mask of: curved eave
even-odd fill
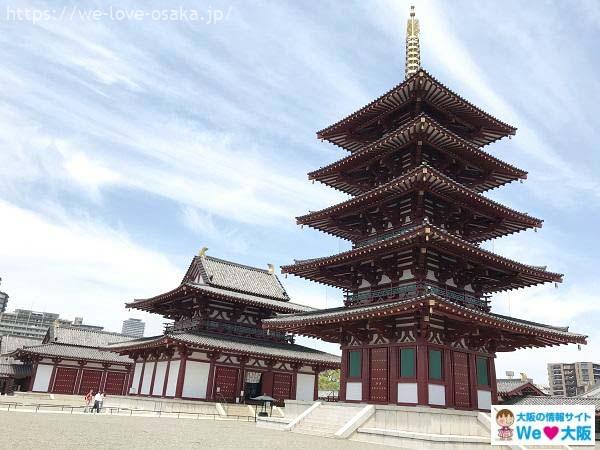
[[[113,364],[118,365],[131,365],[135,362],[131,361],[117,361],[109,359],[96,358],[92,357],[86,357],[64,356],[47,353],[41,351],[37,351],[25,349],[18,349],[13,352],[9,355],[21,360],[22,356],[32,356],[42,358],[54,358],[64,360],[82,360],[96,362]],[[100,350],[107,351],[111,350],[102,349]]]
[[[516,128],[501,121],[477,107],[449,89],[422,68],[412,76],[362,108],[334,124],[317,132],[317,138],[327,140],[335,145],[350,151],[356,150],[357,144],[346,145],[337,137],[346,135],[348,128],[372,120],[381,115],[387,113],[411,100],[411,93],[418,89],[425,89],[423,100],[450,111],[467,121],[475,119],[488,123],[485,129],[489,135],[481,137],[477,144],[481,146],[491,143],[505,136],[516,134]]]
[[[249,294],[242,294],[243,298],[232,294],[227,294],[208,289],[203,289],[199,286],[191,283],[185,283],[172,290],[154,297],[146,299],[137,299],[125,305],[128,308],[132,308],[150,312],[160,312],[160,305],[175,298],[180,295],[186,293],[190,290],[201,293],[206,296],[218,300],[250,305],[256,307],[268,308],[274,311],[285,313],[302,312],[313,308],[286,301],[269,299],[259,300],[259,298],[253,299],[250,297],[259,297]]]
[[[336,181],[338,172],[358,165],[379,153],[391,151],[405,146],[415,139],[423,140],[452,154],[459,159],[476,166],[479,159],[493,169],[494,177],[474,190],[483,191],[491,189],[518,179],[526,179],[527,172],[498,159],[477,147],[443,126],[427,114],[421,113],[415,118],[374,142],[341,159],[319,169],[308,173],[309,179],[318,181],[342,191],[354,195],[365,192],[355,186],[345,186],[340,181]]]
[[[285,330],[317,337],[319,332],[312,333],[308,328],[318,326],[334,326],[338,324],[412,313],[424,307],[428,307],[450,317],[454,317],[462,321],[477,322],[483,326],[540,338],[541,343],[549,346],[569,343],[582,344],[587,344],[587,336],[565,331],[560,331],[554,327],[545,326],[541,324],[525,323],[515,320],[497,318],[492,314],[479,311],[460,306],[435,294],[427,294],[410,300],[394,301],[364,307],[350,308],[343,308],[335,314],[328,316],[326,310],[318,313],[301,315],[292,315],[265,320],[262,328],[276,330]]]
[[[405,245],[408,241],[421,237],[425,239],[419,244],[441,249],[443,251],[448,251],[447,246],[452,251],[461,251],[476,258],[481,262],[500,266],[505,270],[518,272],[521,277],[527,276],[529,280],[522,285],[494,289],[486,292],[496,292],[548,282],[562,282],[562,274],[549,272],[533,266],[523,264],[480,248],[468,242],[450,234],[440,228],[430,224],[424,223],[408,230],[404,233],[398,236],[366,246],[339,253],[331,256],[301,261],[297,261],[294,265],[281,266],[282,273],[289,273],[329,285],[334,284],[315,278],[314,273],[320,267],[344,263],[369,257],[381,251],[394,251],[395,247]]]
[[[127,347],[122,346],[110,350],[122,354],[136,353],[137,351],[155,348],[160,346],[183,345],[200,350],[219,351],[226,353],[230,353],[235,352],[257,358],[276,357],[278,361],[291,362],[300,362],[310,364],[318,364],[326,367],[335,368],[340,368],[340,363],[325,359],[313,358],[307,359],[277,355],[273,353],[266,352],[258,352],[246,351],[241,349],[235,350],[224,346],[214,345],[207,346],[194,343],[183,339],[179,339],[175,336],[165,335],[154,340],[150,340],[146,342],[139,342]]]
[[[514,222],[514,226],[508,226],[505,232],[491,233],[489,237],[484,236],[480,239],[473,239],[478,241],[501,236],[533,227],[541,228],[543,221],[515,210],[485,197],[479,193],[456,182],[434,168],[424,165],[408,172],[383,185],[373,189],[358,196],[322,210],[310,213],[296,218],[298,224],[309,226],[339,237],[352,240],[354,236],[349,232],[345,232],[332,225],[331,216],[337,214],[342,214],[354,211],[361,211],[372,206],[383,198],[390,199],[395,195],[400,196],[414,189],[416,184],[420,182],[426,183],[430,192],[441,197],[453,196],[460,199],[463,203],[471,201],[482,207],[486,208],[488,214],[496,214]]]

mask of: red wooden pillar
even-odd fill
[[[102,375],[99,390],[100,388],[100,392],[105,392],[106,387],[106,383],[108,371],[109,366],[111,365],[107,363],[103,363],[102,365],[103,367],[103,371]]]
[[[206,394],[206,399],[211,400],[216,397],[215,378],[215,374],[216,368],[215,363],[219,356],[218,352],[213,352],[208,354],[210,362],[209,371],[209,375],[207,383]]]
[[[314,401],[318,400],[319,376],[321,369],[319,366],[313,366],[313,369],[315,373],[314,389],[313,394],[313,399]]]
[[[177,380],[175,396],[177,398],[182,398],[182,393],[184,381],[188,351],[186,347],[180,347],[179,349],[180,361]]]
[[[362,366],[361,373],[362,391],[361,402],[368,402],[370,395],[369,396],[370,382],[370,378],[369,374],[370,368],[370,353],[369,348],[362,348]]]
[[[130,371],[128,370],[125,375],[125,377],[121,392],[121,395],[126,396],[124,395],[129,395],[128,388],[129,390],[130,380]]]
[[[172,350],[167,349],[165,353],[168,356],[166,370],[165,374],[162,392],[162,397],[166,397],[166,392],[168,385],[169,375],[171,362],[173,354]]]
[[[428,351],[427,342],[424,337],[417,337],[417,378],[418,400],[418,405],[428,405],[429,401],[428,394]]]
[[[298,363],[292,363],[291,366],[293,371],[291,384],[290,391],[290,399],[295,401],[296,397],[297,385],[297,381],[298,371],[302,364]]]
[[[151,381],[149,391],[149,396],[153,396],[153,390],[156,373],[157,366],[159,353],[157,352],[152,355],[154,358],[154,363],[152,371]]]
[[[444,377],[446,385],[446,393],[445,402],[447,407],[451,407],[455,405],[454,396],[454,371],[452,361],[453,356],[453,352],[449,346],[443,353],[444,357]]]
[[[340,381],[339,400],[343,402],[346,400],[346,385],[348,365],[347,359],[348,357],[348,351],[344,349],[342,352],[341,360],[340,377]]]
[[[244,389],[245,367],[249,359],[248,356],[243,355],[238,358],[239,364],[240,364],[240,368],[238,372],[238,377],[236,390],[237,394],[240,398],[240,403],[242,403],[242,397],[241,399],[242,394],[241,394]]]
[[[498,402],[497,385],[495,365],[495,361],[496,355],[494,354],[488,359],[489,363],[489,377],[491,392],[491,401],[492,405],[497,404]]]
[[[78,394],[81,387],[81,385],[83,376],[84,366],[88,363],[84,360],[79,360],[78,363],[79,368],[76,376],[76,380],[74,386],[74,390],[73,394]]]
[[[51,376],[49,382],[48,388],[48,392],[53,392],[55,378],[56,378],[57,367],[58,363],[62,360],[59,358],[54,358],[52,359],[53,365],[53,367]]]
[[[33,391],[33,388],[37,371],[39,360],[38,358],[33,358],[31,361],[33,366],[32,373],[29,385],[29,391]]]
[[[476,362],[476,355],[473,353],[468,353],[469,363],[469,387],[470,391],[471,403],[473,409],[478,409],[477,388]]]
[[[272,396],[273,394],[274,374],[272,369],[274,365],[275,361],[270,360],[266,362],[267,364],[268,370],[262,374],[262,378],[261,378],[263,394],[267,395]]]
[[[398,360],[399,352],[399,347],[389,347],[389,356],[388,389],[388,404],[396,404],[398,400],[398,382],[399,376],[398,372],[399,364]]]
[[[142,367],[138,384],[137,391],[137,396],[141,395],[141,391],[144,377],[146,362],[148,355],[144,354],[142,356],[143,360]]]

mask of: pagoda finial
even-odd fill
[[[419,28],[419,22],[415,15],[415,10],[414,6],[411,6],[410,16],[407,22],[406,45],[405,79],[407,79],[418,71],[421,65],[420,61]]]

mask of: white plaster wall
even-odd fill
[[[159,361],[156,366],[156,371],[154,385],[153,383],[152,395],[162,395],[163,388],[166,371],[167,363],[166,361]]]
[[[314,394],[314,387],[315,377],[314,375],[304,374],[298,373],[297,377],[296,394],[296,400],[303,401],[312,401]]]
[[[210,367],[209,363],[193,361],[186,361],[185,374],[182,395],[183,397],[194,398],[206,398],[208,379]]]
[[[398,383],[398,387],[397,400],[400,403],[414,403],[414,404],[418,403],[418,394],[417,383]]]
[[[149,394],[152,375],[153,370],[154,366],[154,362],[152,361],[147,361],[146,364],[143,375],[142,385],[141,387],[140,394],[144,395],[148,395]]]
[[[134,369],[133,381],[132,382],[130,392],[134,394],[136,394],[138,389],[141,372],[143,363],[136,363]]]
[[[49,384],[53,368],[53,365],[38,364],[37,368],[33,387],[33,391],[38,391],[47,392],[49,389]]]
[[[362,401],[362,382],[346,382],[346,400]]]
[[[430,384],[428,385],[429,399],[429,405],[445,405],[445,385]]]
[[[481,409],[491,410],[492,399],[491,392],[486,390],[478,390],[477,392],[478,408]]]
[[[169,371],[167,383],[166,396],[170,397],[175,396],[176,389],[179,370],[180,364],[180,360],[175,360],[177,361],[172,361],[169,367]]]

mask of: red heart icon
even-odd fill
[[[559,428],[556,426],[551,427],[547,426],[543,428],[544,433],[551,441],[559,432]]]

